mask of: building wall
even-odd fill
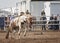
[[[39,18],[38,15],[39,17],[43,8],[44,10],[44,2],[38,1],[34,1],[32,2],[31,3],[31,7],[30,5],[31,13],[32,15],[37,17],[37,20]]]
[[[54,15],[55,15],[59,14],[60,16],[60,2],[58,3],[59,2],[55,3],[50,3],[50,13]]]
[[[56,1],[58,2],[54,1],[50,1],[52,2],[45,2],[44,4],[45,8],[44,8],[47,16],[51,16],[51,14],[55,15],[60,14],[60,2]]]
[[[14,7],[16,7],[16,2],[20,2],[20,0],[0,0],[0,9],[3,8]]]
[[[20,9],[18,11],[19,16],[20,14],[20,12],[26,12],[28,9],[30,13],[30,4],[31,0],[20,0],[19,4],[18,2],[18,7],[16,8]]]
[[[29,12],[31,11],[31,12],[33,15],[36,15],[37,14],[38,17],[41,11],[44,8],[46,12],[46,15],[49,15],[50,16],[51,14],[59,14],[60,13],[60,2],[57,1],[55,2],[54,0],[53,2],[52,1],[50,2],[50,6],[48,2],[43,2],[43,1],[31,1],[32,0],[26,1],[27,3],[26,3],[26,9],[25,9],[25,5],[23,4],[22,8],[21,8],[25,12],[28,8]],[[30,1],[31,1],[31,5],[30,5]],[[20,6],[19,9],[20,9],[21,6],[19,5]],[[47,5],[45,6],[45,5]],[[49,7],[51,7],[49,8]],[[49,10],[49,9],[51,9]],[[50,10],[52,10],[50,11]],[[48,12],[50,12],[48,13]],[[46,8],[45,7],[46,7]],[[39,11],[40,11],[40,12]],[[20,13],[20,12],[19,12]]]
[[[50,12],[50,2],[44,2],[44,7],[45,13],[47,17],[47,20],[49,20]]]

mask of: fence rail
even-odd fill
[[[60,21],[58,20],[34,20],[31,22],[33,22],[32,26],[33,28],[37,26],[38,29],[38,26],[41,26],[45,25],[47,29],[48,27],[49,29],[49,26],[56,26],[54,27],[58,26],[60,30],[60,22],[59,24]],[[48,23],[42,23],[40,22],[45,22],[46,21]],[[49,24],[49,22],[50,22],[50,23]],[[55,23],[56,22],[58,23]],[[40,27],[40,28],[41,28],[42,27]],[[51,27],[51,28],[52,28],[53,27]]]

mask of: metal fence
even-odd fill
[[[32,28],[33,29],[39,29],[37,28],[42,29],[41,25],[42,26],[45,25],[47,30],[49,30],[50,26],[52,29],[52,26],[56,27],[56,31],[58,27],[58,30],[60,30],[60,19],[59,21],[60,15],[59,18],[57,16],[57,20],[49,20],[51,19],[47,20],[39,20],[41,19],[37,20],[33,20],[32,23],[33,21]],[[45,24],[40,22],[44,22],[44,21],[48,22]],[[44,16],[48,18],[49,17],[50,19],[50,16]],[[38,16],[39,19],[41,16]],[[49,23],[50,21],[51,23]],[[52,22],[53,22],[54,23],[52,23]],[[54,29],[54,28],[53,27],[53,29]]]
[[[54,26],[58,25],[60,31],[60,20],[44,20],[40,20],[40,17],[42,16],[36,16],[39,18],[38,21],[34,15],[34,18],[32,22],[33,22],[32,27],[32,29],[39,29],[37,28],[41,29],[42,27],[40,26],[45,25],[48,31],[49,27],[49,26],[53,25],[51,26],[55,25]],[[4,16],[4,20],[2,19],[4,22],[1,23],[3,23],[4,23],[3,26],[4,24],[3,28],[5,25],[5,20],[6,21]],[[48,22],[45,24],[40,23],[44,21]],[[59,22],[57,23],[48,23],[50,22]],[[50,19],[50,16],[46,16],[44,17],[49,17]],[[59,19],[60,18],[60,15],[59,18],[58,17],[56,18]],[[0,23],[1,21],[0,19]],[[1,17],[0,16],[0,18],[1,18]],[[8,22],[6,22],[6,23],[7,23]],[[1,27],[1,26],[0,25],[0,27]]]

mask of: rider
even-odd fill
[[[26,14],[28,21],[28,23],[29,31],[31,27],[32,29],[32,17],[31,13],[27,10],[25,16]]]

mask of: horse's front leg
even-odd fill
[[[21,31],[21,28],[19,27],[18,35],[20,35]]]
[[[9,30],[8,30],[5,38],[8,39],[9,37]]]
[[[24,36],[26,36],[28,28],[28,24],[26,23],[24,23],[24,29],[25,27]]]
[[[18,33],[20,36],[21,30],[21,26],[19,26],[19,30]]]
[[[19,29],[18,34],[20,39],[21,29],[21,23],[19,23]]]

